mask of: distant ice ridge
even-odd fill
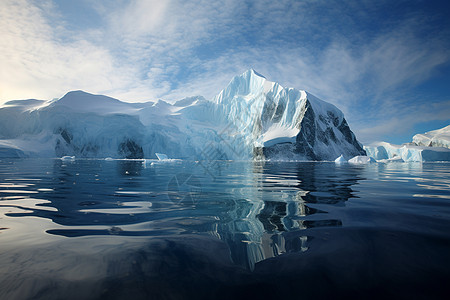
[[[419,146],[440,147],[450,148],[450,125],[449,125],[445,127],[437,130],[427,132],[423,134],[418,134],[414,135],[413,139],[413,143],[414,143]]]
[[[383,142],[379,142],[364,147],[367,153],[367,155],[377,160],[397,160],[401,159],[406,162],[410,162],[413,161],[417,162],[442,161],[450,161],[450,149],[441,147],[433,147],[417,146],[409,144],[401,145],[394,145],[389,143]]]
[[[0,147],[6,155],[22,155],[56,157],[70,156],[83,157],[138,158],[156,158],[156,153],[163,153],[172,158],[201,160],[234,159],[305,160],[333,160],[341,154],[346,159],[366,153],[349,127],[341,111],[334,106],[319,99],[304,91],[284,87],[263,77],[251,69],[239,76],[234,77],[226,88],[210,101],[200,96],[186,98],[171,104],[162,100],[142,103],[127,103],[105,96],[76,91],[70,92],[60,99],[55,101],[28,100],[10,101],[0,108]]]
[[[394,161],[399,162],[403,161],[407,162],[414,161],[418,162],[437,161],[450,161],[450,125],[443,128],[422,134],[416,134],[413,138],[413,142],[401,145],[394,145],[389,143],[383,142],[374,143],[370,145],[364,146],[368,156],[372,157],[377,160],[383,162],[390,162]]]

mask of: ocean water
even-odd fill
[[[276,299],[384,298],[417,299],[444,298],[450,291],[450,163],[397,163],[361,165],[323,163],[211,161],[207,162],[118,160],[2,159],[0,163],[0,299],[239,299],[243,298]]]

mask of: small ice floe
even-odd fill
[[[376,162],[372,157],[366,156],[356,156],[354,157],[348,161],[349,163],[358,164],[365,164],[376,163]]]
[[[156,157],[157,155],[158,160],[167,160],[169,159],[167,155],[165,154],[159,153],[155,153]]]
[[[104,159],[106,160],[104,161],[113,161],[114,159],[110,157],[108,157]]]
[[[68,161],[73,161],[75,160],[75,156],[63,156],[62,158],[61,156],[61,160]]]
[[[339,157],[335,159],[335,163],[339,163],[337,164],[343,163],[347,163],[347,160],[342,156],[344,155],[340,155]]]

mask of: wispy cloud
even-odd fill
[[[4,101],[9,99],[38,97],[47,99],[60,96],[69,90],[80,89],[99,91],[107,91],[118,85],[130,84],[127,73],[131,73],[128,66],[119,66],[110,51],[102,46],[81,38],[64,41],[58,37],[58,27],[49,24],[41,7],[37,7],[27,1],[2,1],[0,15],[0,63],[1,67],[0,80],[0,98]]]
[[[396,139],[400,138],[404,135],[408,136],[410,142],[413,135],[417,133],[423,133],[421,132],[415,132],[414,129],[415,125],[421,123],[426,123],[432,121],[447,121],[450,115],[450,100],[438,103],[427,103],[416,105],[402,111],[398,117],[390,118],[382,122],[376,122],[371,124],[371,127],[359,127],[357,134],[360,141],[365,142],[381,141],[386,138],[386,134],[388,133],[391,139]]]

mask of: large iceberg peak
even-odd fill
[[[250,69],[242,74],[234,77],[230,82],[225,89],[223,89],[219,95],[217,95],[215,99],[216,103],[223,103],[224,99],[232,98],[236,95],[256,95],[263,92],[267,92],[267,90],[273,87],[274,83],[269,81],[262,75],[258,73],[254,69]]]
[[[252,74],[252,76],[257,76],[263,78],[267,78],[252,68],[248,70],[243,74],[248,73]]]
[[[304,91],[291,88],[285,88],[277,83],[268,80],[263,76],[251,69],[240,75],[234,77],[229,84],[215,99],[218,118],[234,125],[235,131],[234,135],[244,136],[244,142],[253,153],[260,157],[283,159],[328,160],[334,159],[343,152],[347,158],[357,155],[366,155],[364,151],[349,128],[342,112],[333,105],[323,101]]]

